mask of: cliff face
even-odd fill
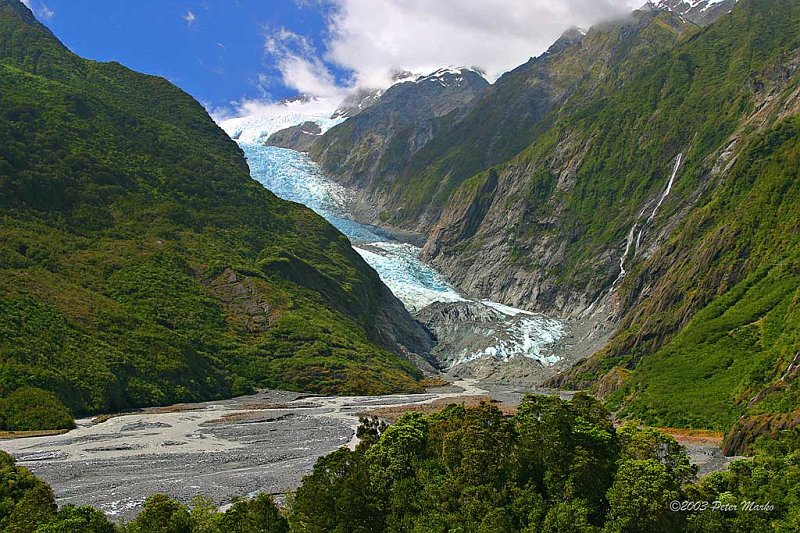
[[[387,222],[426,233],[425,257],[468,292],[534,310],[565,315],[617,331],[601,351],[550,384],[585,387],[602,382],[603,393],[621,412],[663,425],[729,427],[738,416],[794,409],[800,397],[794,380],[777,381],[798,350],[794,315],[798,283],[796,264],[799,215],[794,198],[798,190],[795,170],[800,44],[800,4],[786,0],[741,0],[734,5],[719,4],[718,20],[692,24],[677,8],[644,10],[628,20],[568,35],[549,52],[504,76],[484,93],[457,124],[443,127],[386,186],[369,185],[369,194],[381,196]]]
[[[604,349],[549,384],[583,387],[609,383],[608,376],[625,376],[602,393],[621,413],[659,424],[727,428],[741,415],[781,412],[798,404],[797,382],[781,376],[797,351],[795,310],[800,284],[796,269],[800,217],[793,199],[798,193],[795,166],[800,77],[798,73],[800,8],[792,2],[741,2],[732,13],[631,75],[631,81],[612,92],[561,107],[547,132],[511,161],[470,178],[453,196],[425,248],[428,258],[467,288],[518,304],[585,317],[604,310],[617,322],[618,331]]]
[[[486,90],[488,83],[476,70],[463,69],[442,69],[431,74],[392,86],[367,108],[324,134],[310,149],[311,156],[345,185],[362,190],[364,203],[373,207],[362,218],[385,221],[389,207],[394,203],[392,197],[394,184],[415,155],[451,121],[459,121],[471,107],[476,98]]]

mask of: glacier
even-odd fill
[[[324,175],[318,166],[305,154],[287,149],[267,146],[247,139],[265,139],[276,125],[271,119],[250,117],[249,121],[229,122],[225,125],[229,135],[238,132],[238,142],[246,157],[253,178],[281,198],[305,205],[322,216],[349,238],[353,247],[379,275],[383,281],[412,314],[436,302],[450,303],[468,301],[499,311],[504,317],[493,326],[493,331],[478,347],[458,354],[451,368],[490,356],[505,362],[516,355],[536,360],[544,366],[553,366],[561,360],[558,356],[550,354],[547,348],[566,335],[566,326],[562,321],[486,300],[475,301],[462,294],[439,273],[420,259],[420,248],[397,240],[380,228],[357,222],[348,217],[349,194],[347,190]]]

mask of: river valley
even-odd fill
[[[268,391],[229,400],[148,409],[114,416],[78,420],[76,429],[64,434],[0,441],[0,447],[53,486],[59,504],[93,505],[119,520],[133,517],[147,495],[162,491],[188,504],[195,495],[203,495],[223,507],[233,499],[264,491],[279,497],[296,488],[318,458],[342,446],[355,446],[359,413],[401,411],[438,403],[492,400],[511,410],[544,374],[551,374],[567,362],[561,355],[568,349],[573,333],[564,321],[464,295],[418,258],[419,248],[399,241],[381,229],[358,223],[347,217],[348,191],[325,178],[305,155],[289,150],[239,142],[247,157],[253,178],[283,198],[305,204],[325,217],[349,238],[356,249],[411,312],[438,334],[440,342],[433,353],[453,384],[421,394],[366,397],[313,397],[285,391]],[[695,447],[695,462],[715,465],[721,461],[714,445]],[[508,379],[482,381],[475,379],[500,372],[504,365],[515,370]]]
[[[228,400],[149,409],[110,417],[78,419],[76,429],[61,435],[12,439],[0,442],[0,448],[15,456],[19,464],[27,467],[52,485],[59,504],[94,505],[112,517],[129,519],[134,516],[147,495],[162,492],[188,503],[195,495],[204,495],[222,507],[234,498],[264,491],[280,496],[296,488],[318,458],[342,446],[354,447],[357,442],[355,435],[359,414],[377,409],[423,407],[434,402],[476,400],[489,396],[508,405],[516,404],[522,397],[521,390],[499,387],[490,392],[472,380],[460,380],[450,386],[415,395],[394,395],[375,397],[317,397],[282,391],[264,391],[257,394]]]

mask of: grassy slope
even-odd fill
[[[800,238],[797,231],[800,220],[800,117],[793,117],[759,137],[743,155],[715,198],[700,210],[687,225],[693,255],[700,257],[712,254],[716,256],[707,275],[716,275],[720,269],[740,269],[745,278],[714,299],[693,317],[686,327],[660,350],[643,358],[624,388],[612,398],[612,403],[621,405],[623,413],[640,417],[657,424],[727,429],[742,415],[791,411],[800,407],[800,389],[795,379],[780,379],[800,347]],[[675,282],[690,291],[693,284],[684,275],[691,263],[675,268]],[[752,405],[748,406],[752,398],[769,387]],[[718,244],[723,234],[725,245]]]
[[[52,391],[76,414],[151,404],[212,398],[246,391],[253,385],[278,386],[325,392],[370,393],[417,389],[417,370],[370,339],[377,311],[385,302],[387,290],[341,234],[308,209],[279,200],[251,179],[240,149],[218,129],[198,103],[163,79],[137,74],[117,64],[85,61],[70,53],[15,0],[1,0],[0,11],[0,327],[0,397],[28,385]]]

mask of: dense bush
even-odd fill
[[[4,398],[0,399],[0,428],[8,430],[21,431],[43,428],[62,429],[72,429],[74,425],[71,413],[65,408],[54,393],[33,387],[24,387],[15,390]]]
[[[383,432],[379,439],[368,439],[354,451],[343,448],[319,460],[294,497],[289,520],[293,532],[489,532],[565,532],[764,531],[790,531],[796,523],[800,490],[800,432],[793,432],[777,442],[765,442],[755,459],[734,462],[730,469],[695,482],[695,471],[683,449],[672,438],[657,431],[629,424],[615,430],[608,412],[590,397],[578,395],[570,402],[543,396],[527,397],[514,417],[507,418],[490,405],[469,409],[454,405],[435,415],[409,414]],[[674,501],[752,501],[775,506],[772,511],[686,512],[671,510]]]
[[[340,233],[309,209],[280,200],[252,179],[241,150],[212,121],[200,104],[165,80],[132,72],[118,64],[87,61],[72,54],[16,0],[0,0],[0,305],[0,395],[6,407],[21,405],[12,394],[20,388],[32,387],[54,392],[62,406],[48,398],[39,412],[5,413],[10,428],[65,428],[65,408],[77,415],[140,406],[217,398],[263,386],[354,394],[420,390],[418,369],[383,346],[375,326],[380,309],[393,297]]]

